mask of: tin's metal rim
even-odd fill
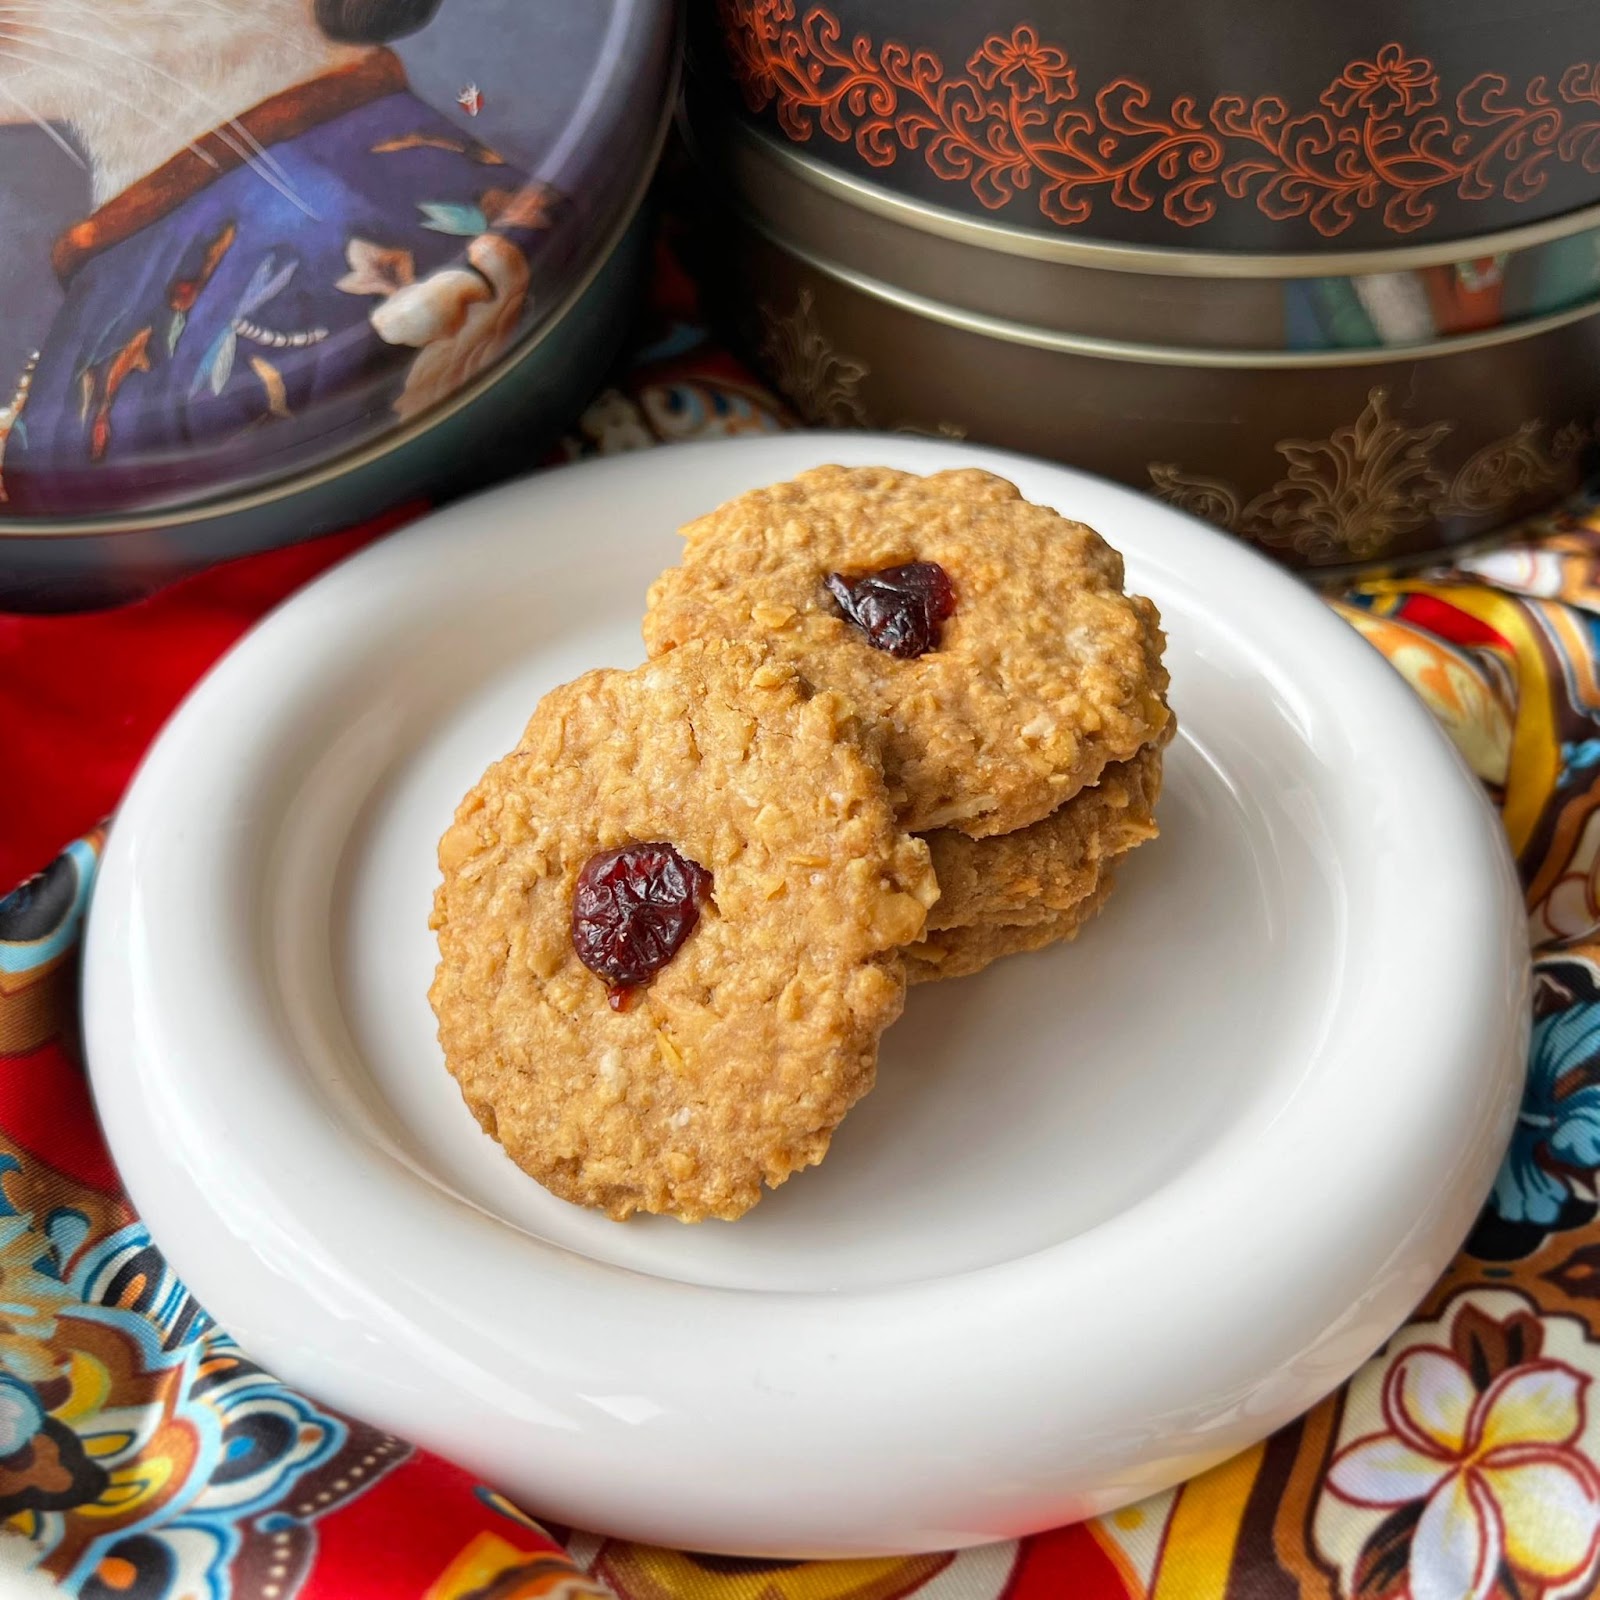
[[[907,197],[829,165],[728,114],[717,113],[715,134],[744,142],[818,190],[856,208],[933,235],[986,250],[1087,268],[1154,275],[1260,279],[1351,276],[1408,271],[1523,250],[1600,227],[1600,203],[1511,229],[1425,244],[1325,253],[1253,253],[1136,245],[1056,236],[973,218]]]
[[[1302,369],[1359,367],[1437,359],[1532,339],[1550,331],[1600,315],[1600,298],[1557,312],[1447,339],[1385,346],[1305,351],[1247,350],[1149,345],[1061,332],[962,309],[901,288],[831,260],[784,237],[725,192],[724,201],[740,222],[768,243],[820,275],[840,283],[880,303],[963,332],[1056,353],[1151,365],[1227,369]]]
[[[626,198],[593,258],[537,328],[502,358],[445,401],[365,445],[349,450],[306,472],[292,472],[248,492],[207,501],[122,514],[110,513],[84,519],[0,518],[0,540],[101,537],[182,527],[244,513],[308,492],[390,456],[465,409],[503,379],[508,372],[530,357],[583,297],[617,249],[639,213],[654,177],[671,126],[680,83],[682,48],[674,51],[640,178]],[[679,11],[676,33],[681,47],[683,20]]]

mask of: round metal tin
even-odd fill
[[[581,401],[615,340],[633,248],[619,246],[658,153],[672,88],[678,31],[672,0],[606,0],[581,8],[507,0],[466,7],[448,0],[220,0],[202,13],[169,0],[10,9],[0,0],[0,115],[10,116],[0,194],[0,276],[8,312],[0,352],[18,380],[0,401],[0,580],[9,588],[24,544],[145,532],[189,559],[289,539],[427,487],[522,429],[522,464]]]
[[[536,338],[430,416],[303,476],[216,503],[82,522],[0,523],[0,609],[55,610],[117,603],[136,597],[195,567],[342,529],[380,510],[424,498],[439,502],[526,469],[579,409],[620,347],[647,255],[649,212],[639,209],[567,307]]]
[[[726,275],[713,300],[729,309],[739,340],[804,418],[824,425],[884,427],[967,437],[1073,463],[1135,485],[1241,535],[1291,566],[1334,569],[1415,560],[1445,547],[1477,541],[1519,515],[1551,504],[1576,486],[1593,457],[1600,406],[1600,304],[1582,305],[1529,322],[1390,349],[1314,351],[1223,350],[1100,339],[967,311],[856,272],[757,222],[749,209],[728,207],[707,267]]]
[[[1261,257],[1183,250],[1101,246],[1074,238],[1052,238],[904,201],[886,190],[844,174],[815,157],[729,117],[697,93],[688,135],[702,163],[716,170],[758,222],[846,270],[973,314],[1074,336],[1232,351],[1373,349],[1414,344],[1538,319],[1600,298],[1600,208],[1463,244],[1434,244],[1334,256]]]

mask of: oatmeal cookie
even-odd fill
[[[910,984],[973,975],[1004,956],[1040,950],[1056,943],[1072,940],[1100,910],[1113,889],[1113,871],[1108,867],[1096,873],[1094,887],[1073,906],[1040,919],[1014,923],[988,922],[970,926],[932,931],[905,952],[905,964]]]
[[[1050,921],[1073,907],[1095,888],[1102,864],[1157,836],[1154,810],[1162,782],[1162,743],[1148,745],[1129,761],[1108,765],[1093,788],[1085,789],[1045,819],[1009,834],[977,841],[954,830],[938,830],[926,836],[941,893],[927,920],[930,931],[973,927],[984,924],[1019,924]]]
[[[972,468],[922,477],[888,469],[829,466],[736,499],[685,527],[685,559],[653,585],[643,632],[653,655],[705,638],[765,640],[796,661],[815,684],[842,692],[867,715],[882,738],[884,767],[907,827],[918,833],[948,826],[977,839],[1012,832],[1048,816],[1114,762],[1127,760],[1159,734],[1168,719],[1159,617],[1149,601],[1123,594],[1123,560],[1093,530],[1025,500],[1007,481]]]
[[[545,696],[515,751],[494,765],[462,802],[438,849],[443,878],[432,913],[442,957],[430,992],[448,1065],[473,1113],[519,1165],[560,1197],[625,1218],[640,1209],[689,1220],[740,1215],[793,1172],[821,1160],[837,1122],[873,1082],[879,1034],[901,1013],[906,982],[899,948],[918,937],[937,891],[925,844],[900,830],[878,765],[860,740],[855,713],[837,692],[813,692],[794,664],[755,644],[711,643],[686,647],[631,672],[595,671]]]

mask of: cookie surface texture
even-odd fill
[[[957,929],[990,923],[1013,924],[1047,922],[1073,907],[1096,888],[1103,865],[1158,835],[1154,811],[1161,790],[1163,753],[1159,743],[1147,747],[1130,760],[1107,766],[1095,787],[1084,790],[1044,820],[1009,834],[977,841],[951,828],[926,835],[942,895],[927,917],[929,930]]]
[[[700,638],[761,640],[788,655],[818,687],[838,690],[862,710],[881,736],[883,764],[905,825],[917,833],[947,826],[978,838],[1019,830],[1049,815],[1113,763],[1128,760],[1158,735],[1168,719],[1159,618],[1149,601],[1123,594],[1123,560],[1095,531],[1026,500],[1004,479],[971,468],[921,477],[885,468],[824,467],[736,499],[684,528],[684,560],[653,585],[643,632],[653,656]],[[938,643],[908,660],[875,646],[828,587],[831,574],[856,579],[921,563],[936,564],[954,589],[953,608],[934,625]]]
[[[836,692],[813,692],[792,663],[749,643],[691,646],[630,672],[594,671],[544,697],[518,745],[467,794],[439,847],[442,880],[432,912],[441,958],[430,993],[448,1065],[471,1111],[519,1165],[560,1197],[623,1218],[641,1209],[690,1220],[741,1215],[771,1186],[822,1158],[838,1120],[873,1084],[879,1035],[902,1011],[905,982],[900,947],[919,936],[937,890],[925,844],[901,831],[870,745],[861,742],[854,712]],[[579,873],[597,853],[640,841],[665,842],[711,876],[696,925],[670,959],[615,1010],[605,982],[579,960],[572,941],[572,906]]]
[[[1054,944],[1073,940],[1100,911],[1115,885],[1110,867],[1097,872],[1094,887],[1071,908],[1025,922],[1011,923],[990,922],[966,927],[930,931],[923,940],[907,949],[905,961],[909,982],[915,984],[973,975],[1005,956],[1035,952]]]

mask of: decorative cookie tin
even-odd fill
[[[1381,251],[1259,255],[1099,244],[1075,236],[1055,238],[916,204],[818,161],[810,154],[719,114],[698,94],[690,143],[758,221],[845,269],[962,309],[1083,337],[1239,350],[1315,350],[1410,344],[1522,322],[1600,299],[1600,207],[1497,235]]]
[[[1454,0],[1364,0],[1274,7],[1253,18],[1214,0],[1146,0],[1140,5],[998,0],[719,0],[707,7],[700,54],[762,126],[827,163],[911,199],[1049,235],[1260,252],[1379,247],[1428,239],[1458,239],[1527,224],[1600,201],[1600,77],[1592,7],[1578,0]]]
[[[1136,485],[1235,531],[1295,567],[1335,568],[1411,559],[1480,536],[1571,491],[1593,456],[1600,410],[1600,293],[1593,289],[1597,213],[1473,242],[1469,259],[1445,243],[1357,255],[1237,256],[1048,240],[889,200],[754,134],[734,137],[698,114],[690,138],[715,183],[719,248],[707,252],[708,269],[726,274],[711,303],[727,307],[742,343],[808,421],[949,433],[1066,460]],[[1330,327],[1298,313],[1339,289],[1366,315]]]
[[[677,29],[672,0],[298,0],[61,0],[15,7],[0,0],[0,148],[0,369],[17,377],[0,395],[0,602],[51,604],[125,591],[188,564],[302,536],[463,479],[530,464],[598,381],[623,327],[640,248],[631,224],[658,152],[673,89]]]

